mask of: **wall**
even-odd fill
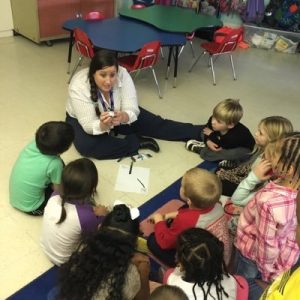
[[[11,9],[10,0],[0,0],[0,37],[12,36],[13,33],[12,28],[13,30],[13,25],[12,14]]]

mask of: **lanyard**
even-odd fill
[[[110,101],[110,105],[103,99],[105,99],[100,91],[98,90],[97,92],[98,98],[100,101],[104,111],[114,111],[114,104],[113,93],[111,89],[109,93]]]

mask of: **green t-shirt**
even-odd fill
[[[60,184],[63,167],[63,162],[59,156],[45,155],[40,152],[36,145],[35,141],[33,141],[24,148],[20,154],[12,170],[9,185],[9,196],[11,205],[20,210],[26,212],[30,212],[39,208],[44,201],[44,196],[45,188],[51,183]]]

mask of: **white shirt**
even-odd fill
[[[72,253],[77,247],[81,239],[81,234],[82,230],[80,224],[79,217],[75,205],[67,203],[66,202],[64,206],[66,211],[67,217],[64,222],[60,224],[56,224],[60,218],[61,208],[61,199],[59,195],[51,197],[48,202],[45,208],[43,218],[42,226],[41,245],[45,253],[55,265],[60,265],[68,260]]]
[[[72,117],[77,119],[85,132],[89,134],[96,135],[102,134],[108,132],[107,130],[103,131],[101,130],[99,117],[96,115],[94,103],[91,99],[90,89],[90,85],[88,77],[88,67],[75,74],[69,86],[69,93],[66,108],[67,113]],[[136,121],[139,113],[136,91],[134,84],[131,77],[125,68],[118,66],[117,82],[113,88],[113,97],[115,110],[120,110],[126,112],[129,118],[127,125]],[[104,111],[100,102],[99,107],[100,112]]]
[[[167,279],[167,284],[176,286],[182,289],[186,294],[190,300],[194,300],[193,289],[194,283],[187,282],[182,279],[183,273],[178,269],[180,268],[175,268],[173,272],[169,276]],[[225,274],[221,283],[221,284],[224,289],[229,296],[227,299],[224,295],[223,299],[232,300],[237,300],[237,284],[236,279],[232,276],[230,274],[228,278]],[[211,300],[214,299],[218,299],[216,291],[215,285],[211,285],[210,292],[207,299]],[[203,291],[200,287],[196,285],[195,288],[195,293],[198,300],[204,299]],[[208,285],[205,283],[203,287],[205,291],[208,289]]]

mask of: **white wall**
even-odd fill
[[[12,28],[13,30],[13,24],[11,7],[10,0],[0,0],[0,37],[11,36],[13,33]]]

